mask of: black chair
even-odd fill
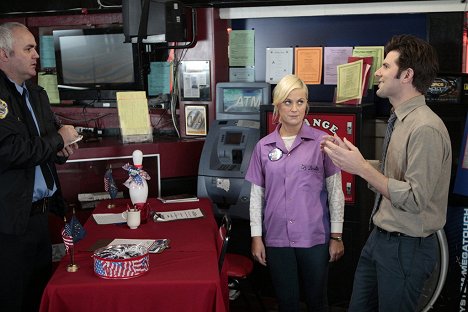
[[[227,249],[231,231],[232,224],[229,216],[225,214],[222,219],[221,224],[219,228],[219,232],[222,244],[220,248],[220,253],[218,263],[219,272],[223,271],[223,266],[224,264],[228,279],[229,290],[238,290],[249,309],[251,308],[249,301],[245,295],[244,291],[241,291],[244,282],[247,282],[254,293],[258,301],[262,311],[266,311],[264,304],[260,295],[249,279],[249,275],[252,273],[254,264],[251,258],[239,254],[227,253]]]
[[[231,231],[231,221],[230,217],[226,214],[222,217],[221,224],[220,223],[219,232],[221,245],[219,249],[218,269],[220,273],[221,273],[225,258]]]

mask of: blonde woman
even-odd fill
[[[344,197],[341,184],[341,171],[320,148],[320,142],[324,132],[309,126],[303,121],[308,110],[308,89],[305,83],[295,75],[287,75],[278,83],[273,92],[274,115],[279,123],[275,131],[261,139],[256,146],[245,178],[252,183],[250,213],[252,244],[251,248],[254,259],[263,265],[268,266],[279,303],[279,311],[299,311],[301,280],[307,306],[309,311],[327,311],[327,291],[328,263],[339,259],[344,253],[344,246],[342,240],[342,232],[344,213]]]

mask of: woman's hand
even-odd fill
[[[330,239],[329,247],[329,251],[330,257],[329,262],[334,262],[340,259],[344,254],[344,245],[342,240],[339,241],[337,240]]]
[[[265,247],[261,236],[254,236],[256,237],[252,237],[251,249],[253,258],[261,264],[265,266],[267,265],[266,262],[266,256]]]

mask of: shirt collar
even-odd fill
[[[410,113],[414,110],[424,105],[426,105],[425,100],[425,96],[423,95],[418,95],[408,100],[400,105],[395,111],[397,118],[401,121]]]
[[[314,130],[314,128],[303,123],[302,127],[297,135],[298,136],[303,139],[313,140],[317,139],[317,134]],[[278,124],[275,129],[271,136],[267,136],[265,141],[265,145],[276,143],[277,147],[279,145],[284,145],[283,141],[280,135],[279,131],[281,127],[281,124]]]
[[[27,91],[26,84],[25,85],[24,81],[22,85],[18,85],[15,81],[12,80],[8,77],[7,77],[15,86],[18,92],[22,95],[23,95],[23,92]]]

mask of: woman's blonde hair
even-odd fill
[[[288,97],[291,92],[296,89],[299,89],[305,92],[306,100],[308,99],[308,88],[306,84],[298,77],[295,75],[291,74],[283,77],[276,86],[273,91],[273,104],[274,108],[273,115],[273,121],[277,121],[279,116],[278,115],[278,105],[284,102]],[[306,111],[307,115],[309,108],[307,104]]]

